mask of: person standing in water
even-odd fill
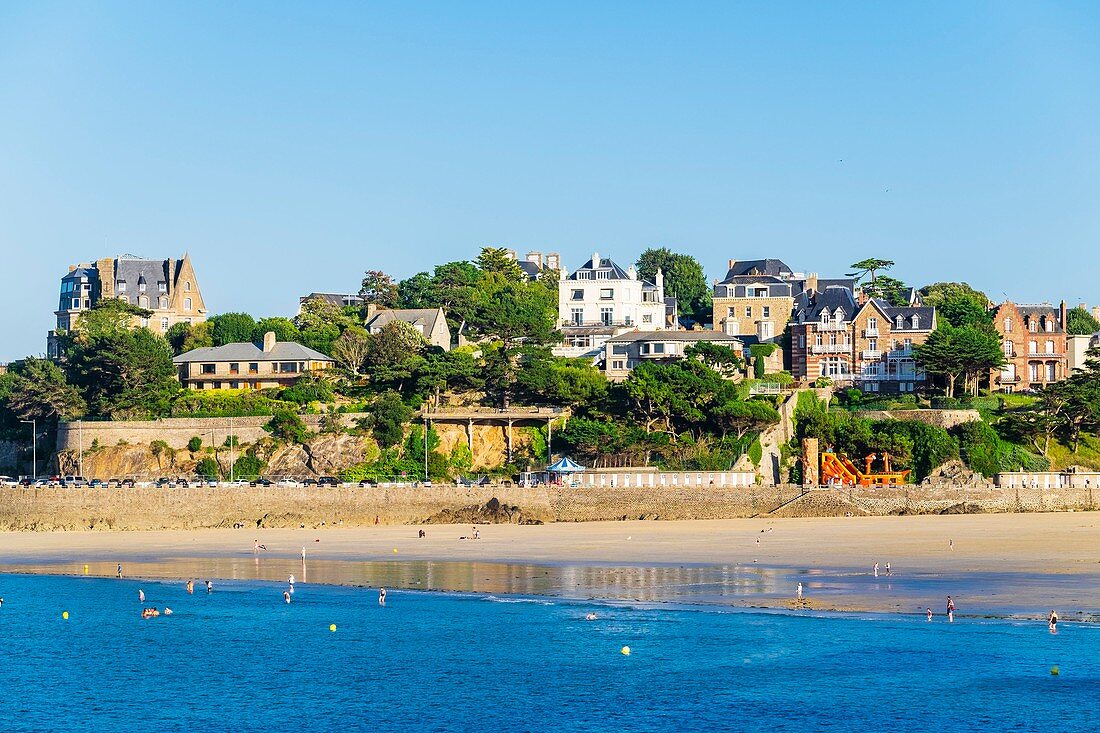
[[[210,580],[206,580],[205,583],[206,590],[209,594],[213,590],[212,583]]]
[[[186,590],[188,594],[193,594],[194,590],[194,584],[192,579],[189,579],[186,584]]]
[[[143,590],[139,588],[139,602],[145,603],[145,595]]]
[[[928,608],[926,608],[927,619],[930,623],[933,619],[933,613],[930,608],[929,606]]]
[[[387,592],[385,588],[381,587],[379,593],[379,597],[378,601],[380,605],[385,605]]]
[[[947,604],[946,608],[949,622],[953,622],[953,618],[955,610],[955,605],[953,600],[951,596],[947,596]]]
[[[284,591],[283,595],[284,601],[287,605],[291,603],[291,595],[289,591]]]
[[[891,567],[889,562],[888,561],[885,565],[885,572],[886,576],[890,576],[891,574]]]
[[[1057,629],[1058,617],[1056,611],[1052,609],[1048,618],[1048,624],[1049,628],[1052,633],[1056,633]]]
[[[800,581],[797,585],[797,599],[802,601],[803,595],[803,585]]]

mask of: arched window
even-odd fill
[[[191,298],[186,298],[184,302],[184,310],[189,311],[192,309],[192,302]]]
[[[166,309],[169,307],[167,298],[160,298],[159,303],[159,307],[162,309]]]
[[[912,323],[912,328],[915,329],[919,328],[920,319],[918,315],[913,315],[911,319]]]
[[[190,281],[185,281],[184,287],[185,291],[190,292],[192,288],[191,289],[191,285]]]
[[[147,296],[141,295],[138,299],[138,306],[142,308],[148,308],[149,301]]]
[[[896,317],[896,327],[899,329],[903,328],[903,317],[900,315]]]
[[[1029,343],[1029,354],[1038,354],[1038,342],[1032,339]]]
[[[1046,348],[1044,353],[1051,354],[1055,353],[1055,344],[1054,340],[1049,340],[1049,338],[1046,342]]]

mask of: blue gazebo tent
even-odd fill
[[[546,468],[547,473],[551,473],[566,474],[577,473],[585,471],[585,467],[577,463],[565,455],[559,460]]]

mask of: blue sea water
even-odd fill
[[[792,731],[1074,731],[1094,728],[1100,681],[1100,629],[1090,624],[1063,624],[1053,636],[1044,623],[962,619],[951,625],[914,616],[871,615],[825,616],[740,612],[670,606],[646,607],[568,602],[550,599],[391,591],[383,608],[374,590],[298,584],[292,605],[283,604],[280,584],[219,581],[210,595],[199,584],[189,597],[181,582],[0,574],[0,695],[0,729],[11,730],[175,731],[179,730],[574,731],[752,730]],[[142,621],[137,589],[146,592],[146,606],[171,607],[175,614]]]

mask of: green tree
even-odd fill
[[[423,398],[431,397],[434,408],[438,409],[442,390],[466,391],[478,388],[482,384],[480,367],[470,352],[465,350],[444,351],[441,347],[431,346],[423,354],[423,361],[417,369],[414,375],[417,392]]]
[[[108,298],[102,300],[82,315],[75,327],[72,335],[77,342],[86,344],[105,337],[134,330],[137,326],[135,320],[152,318],[152,311],[140,308],[116,298]]]
[[[371,337],[364,328],[357,326],[349,326],[336,338],[331,347],[332,356],[340,367],[354,374],[361,374],[371,346]]]
[[[177,323],[170,327],[165,336],[170,345],[172,352],[176,355],[201,348],[207,348],[213,346],[213,324],[209,321],[191,324],[183,322]]]
[[[399,288],[391,276],[379,270],[367,270],[364,275],[359,293],[366,302],[385,308],[392,308],[397,306],[399,298]]]
[[[1066,333],[1073,335],[1090,335],[1100,331],[1100,322],[1090,313],[1085,309],[1081,307],[1077,307],[1067,311],[1066,324]]]
[[[894,306],[900,307],[909,306],[908,296],[909,288],[899,279],[885,275],[880,275],[871,282],[863,285],[863,293],[869,297],[882,299]]]
[[[69,352],[68,371],[70,381],[81,388],[93,414],[117,420],[158,417],[169,414],[171,401],[180,391],[170,347],[163,337],[143,328],[107,335],[90,341],[78,340]]]
[[[403,321],[394,320],[384,326],[376,333],[371,335],[368,345],[365,362],[367,371],[373,383],[393,388],[400,392],[404,389],[405,384],[423,363],[422,353],[427,345],[425,338],[413,325]]]
[[[854,263],[850,266],[854,272],[847,273],[847,277],[854,277],[858,278],[869,277],[870,283],[874,283],[878,277],[877,273],[881,270],[889,270],[896,262],[877,258],[867,258]]]
[[[929,336],[925,343],[913,347],[914,356],[917,364],[928,373],[945,379],[947,397],[953,397],[958,383],[961,378],[965,390],[976,393],[980,378],[992,370],[999,368],[1006,364],[999,336],[989,329],[971,326],[956,328],[944,322]]]
[[[490,273],[485,276],[471,298],[472,311],[466,321],[473,332],[488,339],[501,341],[506,349],[511,349],[516,342],[521,341],[529,345],[547,344],[555,340],[558,334],[556,330],[557,314],[557,292],[542,281],[513,280],[498,273]]]
[[[502,279],[514,282],[525,279],[525,274],[507,248],[483,247],[478,257],[477,262],[478,267],[483,273],[499,275]]]
[[[301,341],[301,334],[299,330],[291,320],[284,317],[269,317],[260,320],[257,324],[252,336],[252,341],[256,343],[262,342],[264,335],[268,332],[274,332],[278,342],[292,342],[297,343]]]
[[[992,320],[988,297],[984,293],[973,288],[964,282],[939,282],[924,287],[920,289],[924,305],[936,308],[941,321],[945,320],[954,327],[973,326],[991,326]]]
[[[731,433],[739,439],[751,432],[758,432],[779,421],[780,417],[777,410],[770,404],[762,400],[755,400],[743,401],[733,399],[719,404],[712,410],[712,417],[723,437]]]
[[[398,283],[398,302],[400,308],[418,309],[434,307],[435,297],[435,285],[433,277],[428,272],[420,272]]]
[[[220,467],[216,459],[208,456],[199,461],[195,470],[196,475],[207,480],[217,480],[220,475]]]
[[[723,376],[730,378],[745,366],[744,359],[734,350],[726,346],[705,341],[701,341],[689,345],[684,351],[684,356],[688,358],[695,358]]]
[[[233,465],[233,475],[235,479],[249,480],[257,478],[262,474],[266,467],[264,461],[252,453],[246,453],[237,458]]]
[[[187,446],[188,450],[193,453],[202,450],[203,446],[203,438],[196,435],[189,439]]]
[[[7,381],[6,407],[20,420],[34,420],[43,423],[74,419],[84,414],[86,405],[78,389],[67,381],[65,374],[53,361],[29,357],[12,366]]]
[[[565,359],[553,357],[547,348],[532,348],[524,351],[519,358],[519,366],[516,376],[516,384],[528,404],[546,404],[556,406],[589,405],[601,403],[606,397],[608,388],[607,379],[601,371],[595,367],[590,359]]]
[[[667,248],[648,248],[639,257],[636,263],[639,276],[644,280],[655,281],[658,268],[663,272],[665,295],[677,298],[680,311],[698,321],[706,320],[711,308],[711,289],[707,282],[703,269],[699,262],[692,256],[673,252]]]
[[[329,405],[320,420],[320,432],[327,434],[337,434],[344,432],[343,416],[335,405]]]
[[[403,400],[397,392],[389,391],[380,395],[371,406],[368,413],[369,427],[375,439],[382,448],[389,448],[400,443],[404,435],[404,428],[411,418],[413,411]]]
[[[342,308],[321,298],[311,298],[301,304],[300,311],[293,322],[300,332],[303,345],[331,356],[333,343],[344,329],[352,325],[359,325],[345,313]]]
[[[252,341],[257,325],[253,317],[249,314],[237,312],[232,312],[213,316],[208,320],[212,324],[212,339],[215,346],[220,346],[232,343],[248,343]]]

